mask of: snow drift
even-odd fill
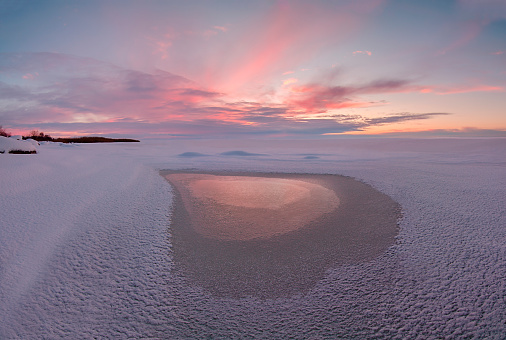
[[[19,140],[13,137],[7,138],[9,137],[0,136],[0,153],[36,153],[37,151],[36,147],[39,144],[34,140],[30,139],[26,140]]]

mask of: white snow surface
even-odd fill
[[[318,141],[144,141],[140,143],[86,144],[63,147],[54,143],[42,144],[35,155],[0,154],[0,339],[81,338],[316,338],[395,338],[400,339],[461,338],[506,339],[506,139],[339,139]],[[158,169],[234,170],[341,174],[351,176],[370,184],[401,204],[403,212],[397,242],[382,255],[370,262],[334,267],[311,291],[285,298],[263,299],[252,297],[238,299],[214,297],[190,282],[174,268],[170,220],[173,189],[158,173]]]
[[[26,151],[28,152],[32,151],[36,151],[36,147],[38,143],[32,139],[26,140],[19,140],[14,137],[7,138],[9,137],[0,136],[0,153],[7,153],[12,150]]]

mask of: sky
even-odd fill
[[[13,133],[25,134],[34,129],[56,136],[98,135],[164,138],[331,138],[350,135],[415,136],[431,137],[452,136],[490,137],[506,135],[506,0],[399,0],[225,1],[85,0],[0,0],[0,126]]]

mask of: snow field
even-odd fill
[[[63,148],[55,144],[40,145],[37,155],[0,155],[0,305],[5,306],[0,312],[0,338],[88,338],[92,337],[227,338],[351,338],[473,338],[503,339],[506,335],[506,246],[506,144],[504,140],[358,140],[274,142],[242,141],[232,144],[226,141],[147,141],[139,144],[83,145]],[[352,176],[370,184],[398,201],[403,208],[398,241],[384,254],[370,262],[333,268],[309,293],[271,300],[215,298],[185,279],[172,262],[170,235],[171,188],[156,170],[173,169],[233,170],[332,173]],[[197,157],[179,157],[184,152],[208,155]],[[243,156],[235,150],[258,155]],[[305,159],[309,154],[319,158]]]

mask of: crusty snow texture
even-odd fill
[[[470,140],[358,140],[268,141],[221,142],[199,141],[67,146],[50,143],[41,145],[36,155],[0,155],[0,339],[81,338],[341,338],[395,338],[399,339],[462,338],[504,339],[506,335],[506,216],[506,139]],[[170,218],[172,189],[158,173],[158,169],[182,169],[186,168],[345,174],[366,182],[394,198],[404,208],[398,240],[388,251],[373,261],[334,268],[310,291],[287,298],[261,300],[254,297],[238,299],[213,297],[181,275],[172,262]],[[238,149],[256,155],[244,157],[239,154],[221,155]],[[208,155],[204,157],[179,157],[183,152]]]

